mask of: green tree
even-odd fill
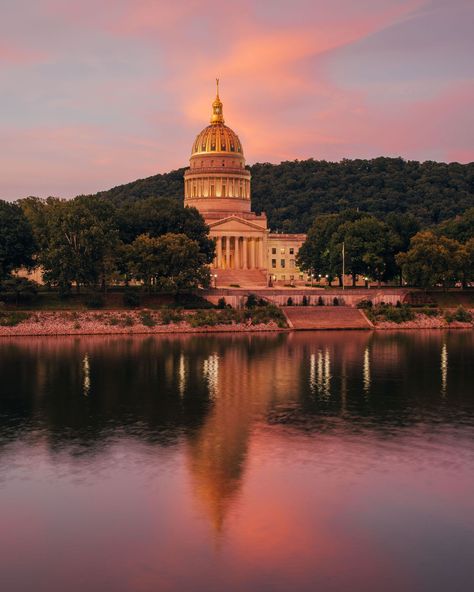
[[[169,233],[184,234],[189,238],[198,242],[200,250],[204,255],[207,263],[211,263],[215,255],[214,241],[208,235],[209,229],[199,212],[194,208],[183,207],[177,200],[152,197],[138,201],[130,201],[123,204],[117,212],[120,236],[124,243],[131,243],[140,235],[146,234],[153,238]]]
[[[342,267],[342,246],[344,242],[346,272],[352,275],[354,286],[358,275],[367,276],[379,282],[393,278],[396,271],[394,257],[400,246],[400,242],[398,238],[385,223],[378,220],[372,216],[364,216],[359,219],[342,224],[330,239],[330,250],[334,266]]]
[[[474,237],[474,206],[462,214],[441,224],[437,228],[437,232],[449,238],[456,240],[461,243],[465,243]]]
[[[463,272],[466,268],[467,253],[466,248],[457,241],[443,236],[437,236],[433,231],[421,231],[412,238],[409,250],[405,253],[399,253],[396,257],[397,264],[401,267],[404,278],[409,284],[426,288],[441,285],[445,287],[452,286],[458,281],[462,281],[465,277]]]
[[[307,236],[306,240],[300,249],[297,257],[298,265],[304,270],[309,273],[327,275],[330,282],[336,277],[340,277],[342,265],[340,253],[333,252],[333,248],[339,249],[339,245],[335,247],[331,242],[333,237],[338,230],[344,223],[360,219],[368,214],[363,214],[353,210],[348,210],[340,214],[327,214],[319,216],[315,219]]]
[[[0,200],[0,282],[7,278],[11,272],[22,267],[29,267],[33,266],[33,257],[36,247],[31,227],[21,208],[16,204],[10,203]]]
[[[150,289],[155,288],[159,290],[174,293],[191,290],[201,286],[208,286],[210,281],[210,274],[205,255],[200,250],[199,243],[183,234],[168,233],[158,237],[151,237],[145,234],[140,235],[127,247],[130,273],[132,277],[143,282]]]
[[[97,287],[100,283],[104,289],[115,265],[115,255],[118,244],[118,230],[115,223],[113,206],[96,197],[80,196],[70,201],[53,198],[40,202],[30,199],[23,201],[24,211],[30,218],[40,245],[38,260],[43,269],[43,276],[45,281],[59,286],[62,292],[68,292],[74,282],[78,291],[81,285]]]

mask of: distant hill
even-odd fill
[[[266,211],[271,229],[286,232],[306,232],[317,214],[338,212],[347,208],[358,208],[371,213],[382,219],[390,212],[412,213],[424,228],[451,218],[474,206],[474,163],[467,164],[407,161],[400,158],[389,158],[381,157],[370,160],[344,160],[337,163],[313,160],[287,161],[277,165],[267,163],[255,164],[249,168],[252,175],[252,207],[257,212]],[[137,200],[152,196],[170,197],[183,200],[183,168],[116,187],[98,194],[120,205],[129,200]]]

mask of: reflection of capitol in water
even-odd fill
[[[216,531],[220,530],[241,489],[253,430],[266,422],[298,430],[303,420],[305,432],[317,439],[320,430],[328,429],[328,419],[341,417],[346,427],[376,424],[379,431],[395,419],[400,424],[419,421],[417,415],[402,414],[407,398],[413,401],[413,409],[433,404],[433,393],[447,398],[456,375],[449,373],[450,336],[430,333],[407,336],[393,333],[377,334],[365,332],[330,332],[224,336],[118,337],[67,338],[5,341],[1,343],[0,371],[7,418],[10,388],[23,403],[9,412],[17,420],[27,420],[33,432],[39,426],[52,449],[68,440],[86,444],[98,455],[115,429],[128,430],[136,437],[163,446],[174,446],[184,442],[188,472],[196,500]],[[413,373],[412,360],[417,353],[417,370]],[[437,369],[432,366],[432,359],[437,359]]]

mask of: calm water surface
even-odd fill
[[[241,336],[113,337],[2,339],[0,345],[0,588],[6,592],[237,591],[471,591],[474,586],[474,333],[462,332],[391,333],[347,332]]]

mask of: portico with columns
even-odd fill
[[[267,271],[267,229],[234,215],[210,224],[210,235],[216,242],[216,255],[212,267],[217,270],[256,270]]]

